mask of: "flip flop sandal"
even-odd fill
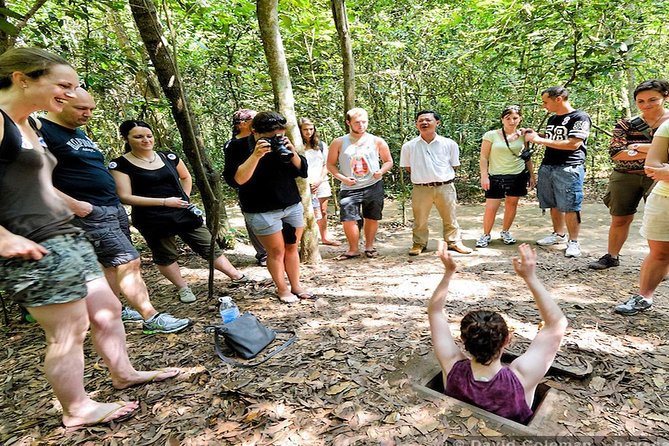
[[[139,408],[138,407],[125,414],[109,419],[108,418],[112,417],[114,414],[123,409],[130,403],[128,402],[118,401],[114,403],[118,405],[118,407],[108,412],[97,420],[94,421],[73,426],[63,426],[66,430],[70,432],[79,429],[88,427],[106,425],[112,423],[118,423],[129,419],[135,416]]]
[[[299,297],[294,294],[292,294],[289,296],[282,297],[277,295],[277,296],[282,303],[290,304],[293,303],[299,302]]]
[[[375,247],[370,250],[366,250],[364,251],[367,258],[374,258],[379,256],[378,252]]]
[[[352,254],[342,253],[334,258],[334,260],[339,261],[347,260],[355,258],[360,257],[360,254]]]
[[[291,291],[296,296],[300,299],[303,300],[308,300],[315,299],[316,297],[313,292],[308,291],[304,291],[300,293],[298,293]]]

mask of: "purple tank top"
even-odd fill
[[[508,419],[521,423],[526,424],[533,413],[526,401],[523,387],[515,373],[507,367],[503,367],[489,382],[475,381],[471,368],[469,359],[464,359],[455,363],[448,375],[444,393],[449,396],[478,407]]]

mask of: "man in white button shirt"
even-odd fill
[[[443,225],[443,237],[449,249],[467,255],[473,251],[462,243],[460,229],[457,221],[456,210],[457,194],[453,183],[455,178],[455,169],[460,165],[458,145],[451,139],[438,135],[436,131],[440,121],[440,115],[431,109],[416,113],[416,126],[420,133],[418,137],[404,144],[401,150],[400,163],[410,174],[413,185],[412,198],[412,206],[414,219],[413,228],[413,245],[408,254],[416,257],[427,248],[428,238],[428,219],[433,205],[435,205],[442,219]]]

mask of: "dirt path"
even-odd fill
[[[292,327],[298,331],[299,341],[279,357],[256,369],[230,369],[214,356],[211,336],[203,332],[206,324],[216,322],[216,307],[202,297],[192,305],[180,304],[171,288],[145,258],[145,275],[156,307],[196,320],[193,328],[184,334],[146,337],[139,327],[128,326],[128,343],[133,360],[143,368],[176,365],[187,368],[183,376],[173,382],[114,392],[105,367],[88,345],[86,375],[87,387],[99,400],[141,399],[142,413],[118,426],[66,433],[58,425],[58,406],[40,370],[44,347],[43,336],[37,326],[16,322],[1,328],[4,341],[0,364],[4,384],[0,404],[0,444],[156,444],[165,445],[236,444],[255,445],[440,444],[447,438],[498,434],[500,429],[468,412],[447,410],[443,405],[387,383],[388,374],[431,350],[424,307],[443,270],[435,253],[436,241],[430,241],[428,252],[412,259],[405,254],[411,243],[411,227],[403,225],[396,203],[390,202],[379,232],[379,259],[331,260],[342,248],[322,247],[323,263],[303,266],[304,280],[321,299],[290,306],[279,304],[267,282],[252,287],[230,288],[221,275],[216,278],[217,294],[232,294],[242,310],[251,311],[272,327]],[[540,274],[571,321],[562,354],[568,359],[577,354],[594,364],[594,373],[586,380],[549,376],[546,384],[557,389],[569,404],[555,416],[556,434],[603,435],[655,435],[669,438],[669,404],[666,400],[669,364],[667,283],[660,286],[653,311],[627,318],[613,314],[611,308],[636,288],[640,264],[648,249],[638,234],[639,214],[624,249],[621,267],[599,272],[587,270],[587,263],[605,253],[609,216],[603,204],[586,204],[581,238],[584,257],[568,260],[558,248],[539,248]],[[528,293],[514,274],[509,260],[516,250],[497,241],[469,256],[456,255],[460,266],[447,307],[454,325],[470,305],[499,309],[514,327],[520,344],[532,336],[539,318]],[[512,232],[519,241],[534,241],[550,232],[550,216],[543,216],[535,203],[522,203]],[[473,246],[480,233],[482,205],[460,206],[460,220],[466,245]],[[206,268],[201,259],[185,254],[184,271],[198,296],[206,296]],[[253,266],[252,248],[240,244],[228,257],[256,278],[269,278],[266,270]],[[436,214],[431,223],[431,233],[438,235]],[[243,227],[238,214],[233,214],[233,225]],[[334,233],[343,240],[339,227]]]

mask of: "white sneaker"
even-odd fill
[[[543,246],[547,246],[554,245],[554,244],[567,242],[567,234],[561,235],[558,234],[554,232],[552,234],[541,239],[536,242],[538,245]]]
[[[186,303],[191,303],[196,301],[196,297],[190,288],[188,286],[178,290],[179,298],[181,302]]]
[[[509,231],[501,231],[500,233],[500,237],[504,244],[508,245],[515,244],[516,240]]]
[[[487,247],[491,241],[491,236],[488,234],[484,234],[480,236],[480,237],[477,241],[475,246],[478,247]]]
[[[578,241],[573,240],[569,240],[568,242],[567,240],[567,248],[565,252],[565,256],[568,257],[580,257],[581,255],[580,245]]]

